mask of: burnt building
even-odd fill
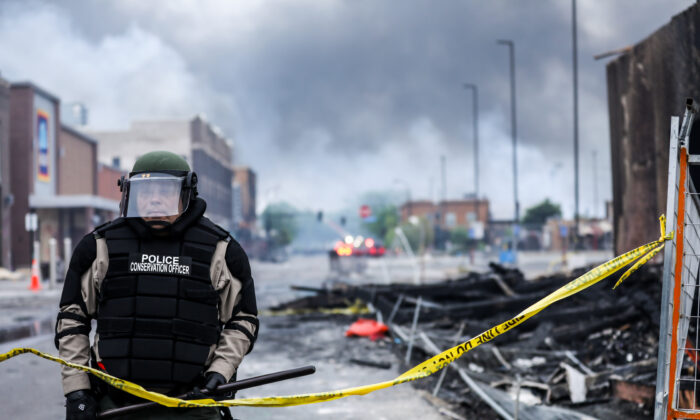
[[[617,58],[607,65],[607,77],[613,187],[613,212],[615,251],[620,253],[658,238],[658,218],[666,209],[668,157],[671,115],[682,115],[686,97],[693,97],[700,101],[700,5],[696,4],[674,17],[670,22]]]

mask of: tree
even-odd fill
[[[376,218],[374,222],[367,223],[366,227],[368,231],[386,243],[388,243],[388,235],[399,223],[399,217],[396,206],[391,205],[375,210]]]
[[[462,227],[458,227],[451,230],[450,233],[450,241],[457,249],[462,250],[467,250],[474,247],[476,241],[472,238],[470,238],[468,229]]]
[[[554,217],[561,217],[561,210],[560,205],[550,202],[549,199],[546,199],[538,204],[527,209],[522,221],[523,224],[544,225],[549,218]]]
[[[293,206],[283,202],[271,204],[266,207],[262,214],[263,222],[266,234],[269,239],[274,245],[281,246],[285,246],[291,243],[298,231],[296,220],[298,212]]]

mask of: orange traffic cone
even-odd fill
[[[38,263],[36,259],[32,259],[31,276],[29,290],[36,291],[34,292],[41,290],[41,284],[39,278],[39,272]]]

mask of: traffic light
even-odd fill
[[[323,220],[323,211],[318,211],[317,214],[317,220],[318,222],[322,222]]]
[[[345,216],[341,216],[340,220],[340,224],[341,226],[345,226],[346,222],[346,220]]]

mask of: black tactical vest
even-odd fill
[[[152,388],[172,388],[179,384],[191,384],[203,370],[212,345],[218,342],[220,329],[217,305],[218,296],[211,283],[209,268],[217,242],[226,238],[229,234],[205,218],[200,218],[175,239],[160,239],[151,235],[138,236],[126,220],[120,219],[96,231],[97,236],[105,237],[109,254],[109,265],[98,298],[97,332],[99,336],[98,351],[104,367],[109,374]]]

